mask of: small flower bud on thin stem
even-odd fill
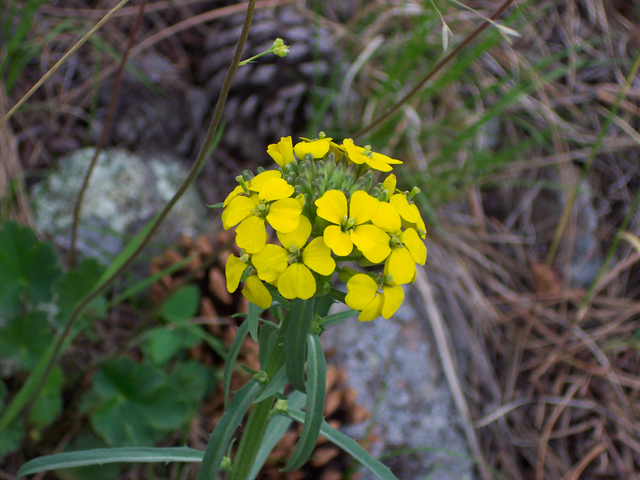
[[[416,186],[415,185],[409,194],[408,193],[408,198],[409,200],[413,198],[413,197],[421,192],[421,190]]]
[[[246,185],[245,180],[242,175],[238,175],[235,179],[241,186],[246,193],[248,190],[247,186]]]

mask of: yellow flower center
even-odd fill
[[[362,153],[362,155],[364,155],[370,158],[372,157],[371,145],[365,145],[364,150]]]
[[[343,222],[341,226],[343,232],[348,233],[352,231],[354,229],[355,225],[355,220],[352,218],[350,218],[346,215],[345,214]]]
[[[390,241],[389,246],[392,248],[404,247],[404,245],[400,239],[395,235],[390,235]]]
[[[251,210],[252,214],[259,217],[266,218],[266,217],[269,212],[269,205],[264,202],[264,200],[262,200],[260,204],[256,208]]]
[[[289,256],[287,262],[290,265],[299,262],[300,260],[301,253],[297,246],[293,245],[288,248]]]

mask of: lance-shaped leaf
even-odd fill
[[[285,367],[283,366],[269,383],[262,393],[258,397],[256,400],[256,403],[266,399],[267,398],[274,395],[282,389],[288,382],[286,375]]]
[[[323,421],[320,430],[321,435],[334,444],[339,447],[352,456],[380,480],[398,480],[391,470],[372,456],[365,450],[354,440],[348,436],[332,427],[325,421]],[[299,423],[305,422],[305,413],[297,409],[290,408],[288,412],[288,416]]]
[[[259,360],[261,370],[266,370],[274,346],[277,338],[278,327],[270,322],[264,322],[260,328],[258,337],[259,341]]]
[[[307,343],[307,396],[306,409],[303,428],[295,450],[285,467],[283,471],[290,471],[300,468],[307,461],[316,445],[324,417],[327,367],[319,335],[309,335]]]
[[[250,302],[248,309],[248,316],[246,320],[249,324],[249,331],[252,339],[256,342],[258,341],[258,333],[259,315],[265,310]]]
[[[227,406],[232,373],[240,350],[249,330],[249,323],[246,318],[238,329],[235,337],[229,350],[225,363],[223,371],[223,390],[225,407]]]
[[[286,357],[285,362],[287,376],[291,385],[298,390],[305,393],[304,367],[306,356],[307,339],[310,326],[313,318],[314,310],[315,296],[307,300],[296,299],[292,301],[291,315],[290,322],[285,337],[285,353]]]
[[[155,448],[133,447],[131,448],[106,448],[62,453],[35,458],[26,463],[19,469],[17,476],[19,477],[45,471],[122,462],[130,463],[179,462],[201,462],[204,454],[202,451],[185,447]]]
[[[260,391],[262,387],[260,383],[255,380],[251,380],[236,393],[221,418],[218,424],[212,434],[207,445],[197,480],[211,480],[216,478],[223,458],[233,435],[253,401]]]

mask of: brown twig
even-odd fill
[[[69,258],[69,269],[75,268],[76,262],[76,250],[78,227],[82,204],[91,176],[100,154],[106,142],[116,106],[123,73],[127,61],[137,35],[142,25],[146,3],[146,0],[141,0],[138,10],[138,14],[130,34],[128,42],[125,51],[122,56],[116,75],[113,90],[107,112],[101,135],[95,149],[93,157],[86,173],[74,207]]]

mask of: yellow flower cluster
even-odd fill
[[[420,191],[415,187],[410,193],[396,190],[396,178],[392,173],[382,182],[374,185],[375,171],[390,172],[393,165],[403,162],[372,151],[369,146],[359,147],[349,138],[338,145],[322,133],[316,140],[305,139],[294,146],[291,137],[283,137],[278,144],[269,145],[267,152],[278,165],[278,169],[262,171],[257,175],[247,172],[237,178],[239,185],[225,198],[222,219],[225,230],[236,226],[236,243],[242,250],[241,257],[229,256],[226,267],[227,288],[231,293],[244,281],[243,296],[264,309],[272,304],[272,291],[287,299],[307,299],[317,294],[326,294],[331,285],[331,278],[336,270],[347,284],[346,304],[360,313],[360,321],[370,320],[381,315],[388,319],[398,309],[404,298],[402,285],[415,281],[416,264],[424,265],[426,261],[425,226],[417,207],[411,199]],[[358,262],[361,266],[383,265],[382,272],[376,275],[356,272],[350,268],[337,266],[336,262]],[[275,231],[280,245],[268,244],[267,224]]]

